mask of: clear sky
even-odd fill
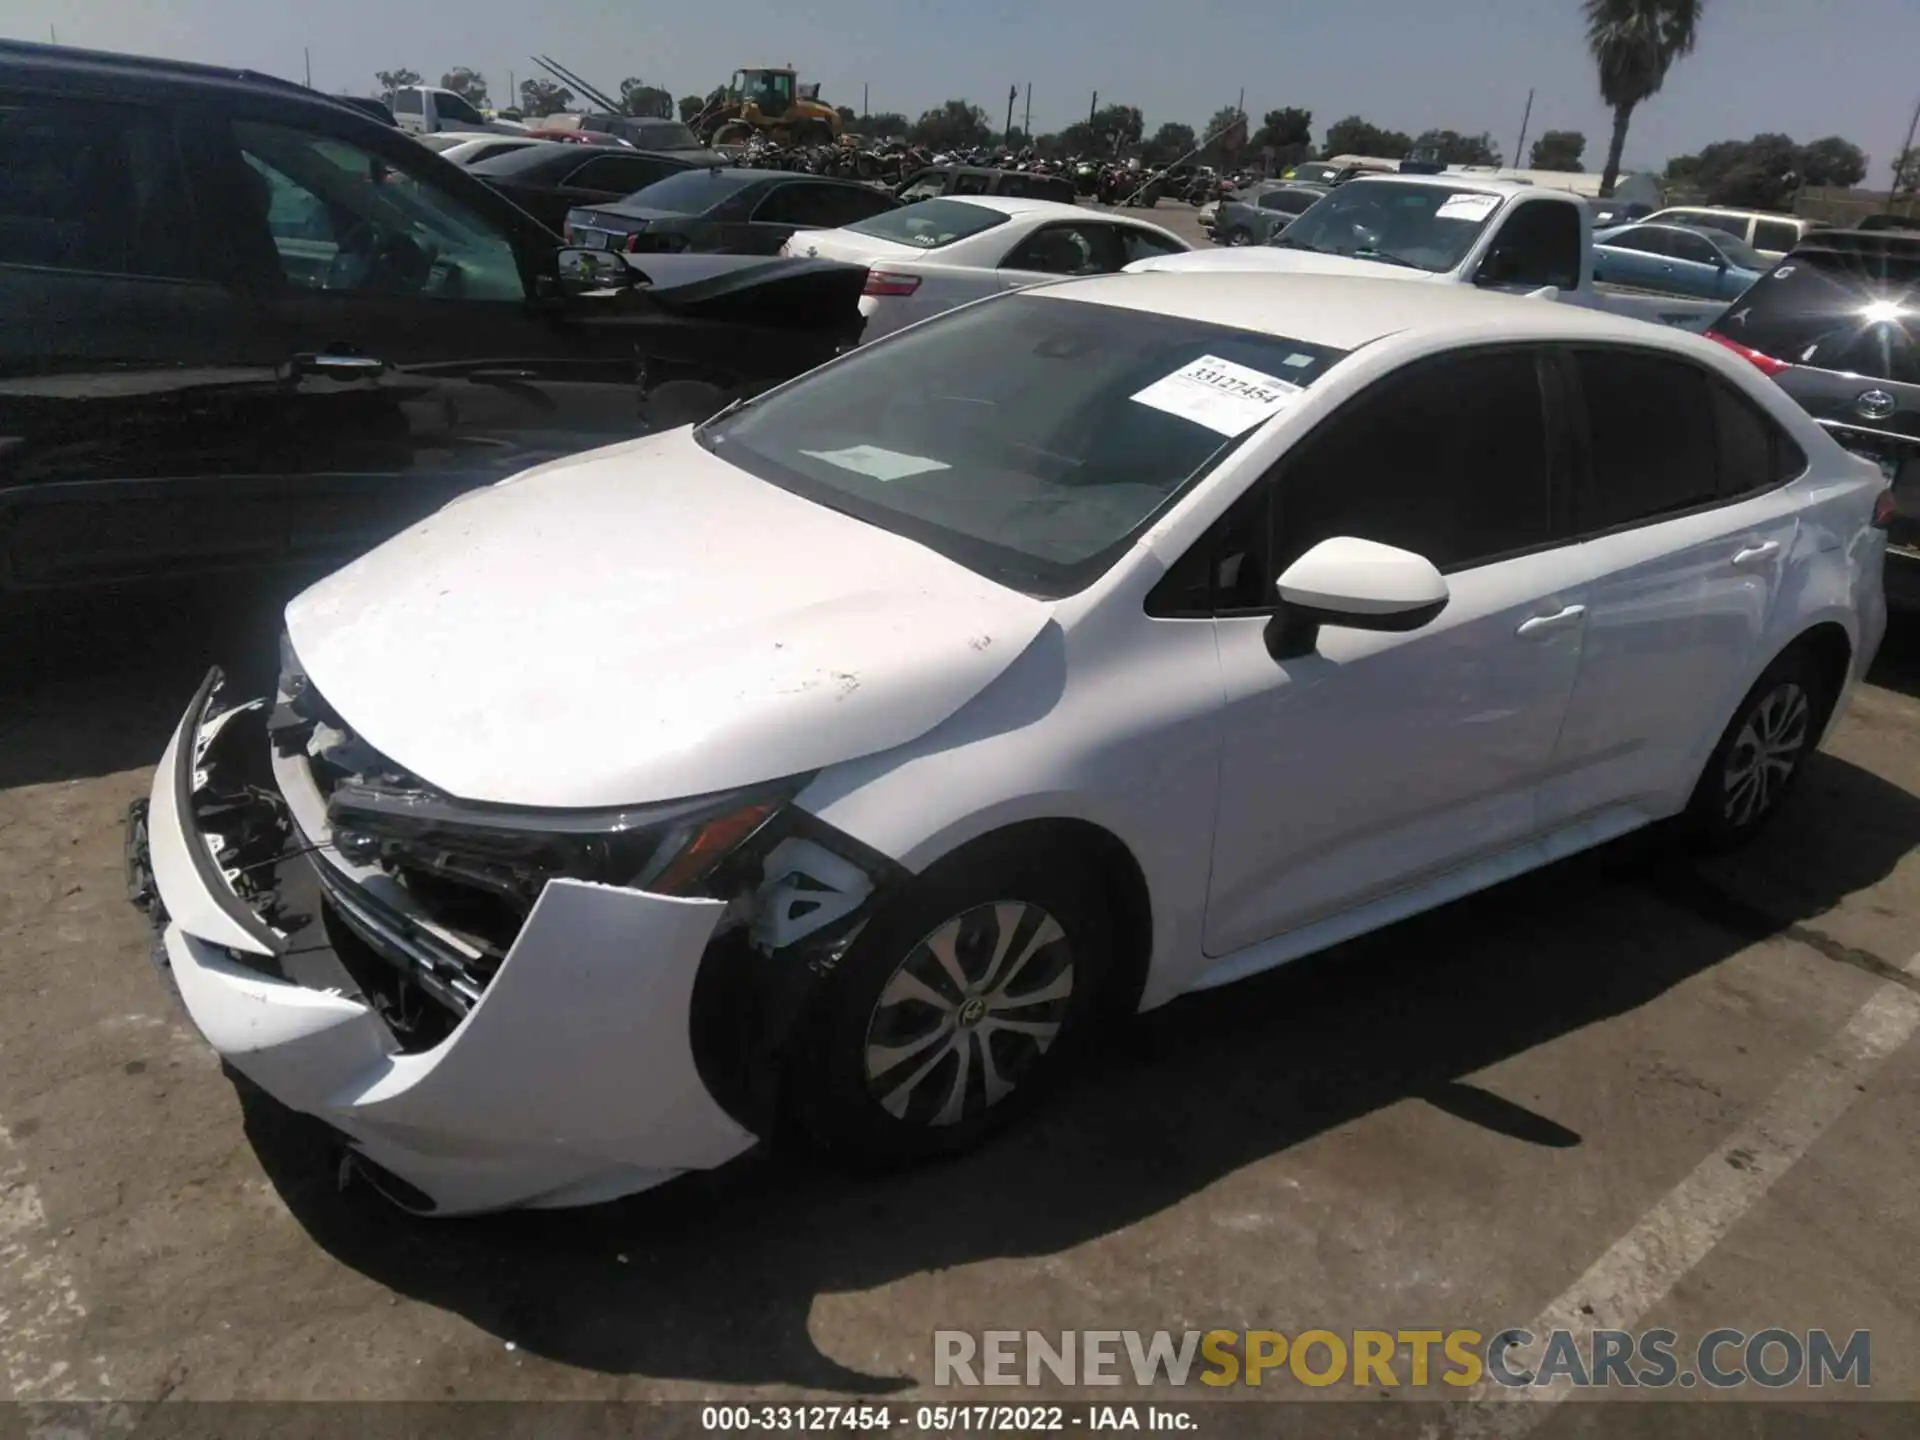
[[[1086,114],[1091,95],[1142,108],[1150,130],[1166,119],[1199,125],[1244,89],[1250,113],[1293,104],[1312,110],[1316,141],[1330,122],[1354,112],[1391,129],[1489,130],[1511,160],[1529,87],[1537,89],[1529,136],[1554,127],[1584,130],[1590,168],[1603,158],[1609,124],[1583,44],[1577,0],[1034,0],[683,0],[661,5],[607,0],[149,0],[0,0],[0,34],[72,44],[245,66],[300,79],[307,45],[316,87],[369,93],[374,70],[407,65],[433,81],[455,64],[480,69],[503,104],[509,72],[526,79],[534,52],[549,54],[608,92],[630,74],[680,93],[709,89],[741,65],[791,63],[832,102],[860,107],[864,83],[874,109],[918,113],[952,95],[966,96],[1003,122],[1009,86],[1032,84],[1034,131],[1052,131]],[[1700,48],[1670,74],[1665,90],[1636,115],[1626,148],[1629,164],[1651,166],[1715,140],[1777,130],[1802,141],[1837,132],[1870,154],[1869,184],[1882,184],[1920,92],[1920,0],[1708,0]]]

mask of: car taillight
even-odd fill
[[[869,270],[863,292],[867,297],[894,297],[909,296],[916,292],[921,282],[922,277],[878,270]]]
[[[1707,330],[1705,336],[1727,348],[1752,364],[1768,377],[1773,378],[1791,368],[1789,364],[1734,340],[1716,331]]]
[[[624,249],[628,254],[638,252],[642,237],[638,231],[630,234],[626,237]]]
[[[1873,528],[1883,531],[1889,530],[1897,509],[1893,486],[1889,484],[1876,498],[1871,523]]]

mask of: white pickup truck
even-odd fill
[[[402,86],[393,92],[390,105],[399,128],[414,134],[453,132],[512,134],[528,134],[528,126],[514,122],[488,118],[456,92],[436,87]]]
[[[1468,284],[1598,309],[1699,332],[1727,307],[1723,303],[1594,288],[1591,219],[1585,203],[1572,193],[1506,180],[1482,180],[1465,177],[1384,175],[1348,181],[1309,208],[1266,245],[1203,250],[1143,259],[1126,267],[1129,272],[1168,270],[1245,271],[1351,274],[1432,283]]]

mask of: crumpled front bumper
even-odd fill
[[[166,959],[189,1016],[222,1057],[278,1100],[333,1125],[361,1157],[420,1193],[389,1196],[436,1214],[591,1203],[657,1184],[684,1170],[718,1166],[755,1141],[713,1098],[696,1070],[689,1028],[696,973],[725,905],[575,881],[550,881],[486,990],[443,1041],[409,1054],[330,950],[322,914],[285,930],[245,902],[222,862],[227,838],[201,830],[194,803],[212,787],[218,737],[258,706],[222,707],[218,669],[210,672],[171,740],[154,780],[133,862],[150,870]],[[337,865],[319,836],[322,849],[287,864]]]

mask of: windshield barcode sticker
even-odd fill
[[[1485,194],[1454,194],[1445,199],[1435,212],[1436,218],[1475,221],[1483,220],[1499,205],[1499,197]]]
[[[1267,419],[1301,393],[1301,386],[1207,354],[1129,397],[1134,401],[1196,423],[1225,436],[1233,438]]]

